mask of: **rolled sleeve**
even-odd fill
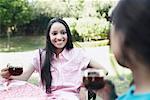
[[[39,50],[35,50],[34,53],[34,55],[32,60],[32,64],[37,72],[40,72],[40,63]]]
[[[81,57],[79,57],[81,62],[80,64],[80,68],[83,70],[87,68],[89,63],[90,63],[91,57],[89,56],[88,55],[86,51],[87,50],[81,49],[80,50],[79,56]]]

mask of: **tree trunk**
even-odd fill
[[[11,31],[10,26],[7,31],[7,48],[9,52],[10,50],[10,35]]]

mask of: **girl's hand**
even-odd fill
[[[79,94],[80,100],[88,100],[86,98],[87,94],[85,93],[87,93],[87,89],[85,87],[81,87],[80,90]]]
[[[109,80],[105,80],[106,82],[105,83],[105,87],[99,90],[95,91],[97,95],[103,99],[104,100],[116,100],[117,96],[115,88],[115,85]]]
[[[106,87],[104,87],[104,88],[97,91],[96,92],[97,96],[98,96],[104,100],[111,100],[110,95],[110,91],[106,89],[108,88]]]
[[[2,78],[9,79],[11,75],[12,74],[10,74],[8,69],[10,68],[7,67],[5,68],[3,68],[0,73],[0,76],[1,74]]]

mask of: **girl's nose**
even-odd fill
[[[59,39],[62,39],[63,37],[60,33],[56,35],[58,36],[55,38]]]

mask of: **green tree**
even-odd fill
[[[68,9],[69,13],[69,17],[73,17],[77,19],[81,17],[82,17],[83,7],[84,9],[84,1],[86,0],[66,0],[66,2]]]
[[[35,4],[34,8],[37,13],[50,17],[68,17],[69,15],[69,13],[66,2],[61,0],[37,0],[35,3]]]
[[[100,17],[104,18],[108,18],[108,14],[109,10],[113,5],[116,1],[114,0],[94,0],[93,3],[97,13],[97,17],[102,18]]]
[[[13,36],[17,30],[16,26],[21,24],[28,23],[30,21],[32,13],[32,10],[27,0],[0,0],[0,15],[1,25],[5,26],[6,28],[7,35],[8,39],[8,43],[7,46],[10,50],[10,38],[11,32]]]
[[[94,0],[85,0],[84,3],[83,11],[82,12],[81,16],[84,17],[96,17],[96,11],[94,3],[93,5]]]
[[[70,17],[68,18],[63,18],[67,23],[69,25],[71,32],[71,33],[73,37],[73,41],[82,41],[82,37],[80,36],[79,35],[75,28],[76,27],[77,19],[72,17],[73,18]]]
[[[83,9],[83,6],[84,0],[36,0],[34,7],[36,12],[43,15],[50,17],[72,17],[76,18],[76,19],[80,17],[82,9]]]
[[[107,34],[109,30],[109,22],[107,22],[107,20],[103,18],[104,19],[99,19],[95,17],[87,17],[83,18],[80,18],[77,22],[76,29],[80,36],[84,37],[84,41],[89,41],[93,39],[94,40],[101,39],[105,39],[107,36]]]

